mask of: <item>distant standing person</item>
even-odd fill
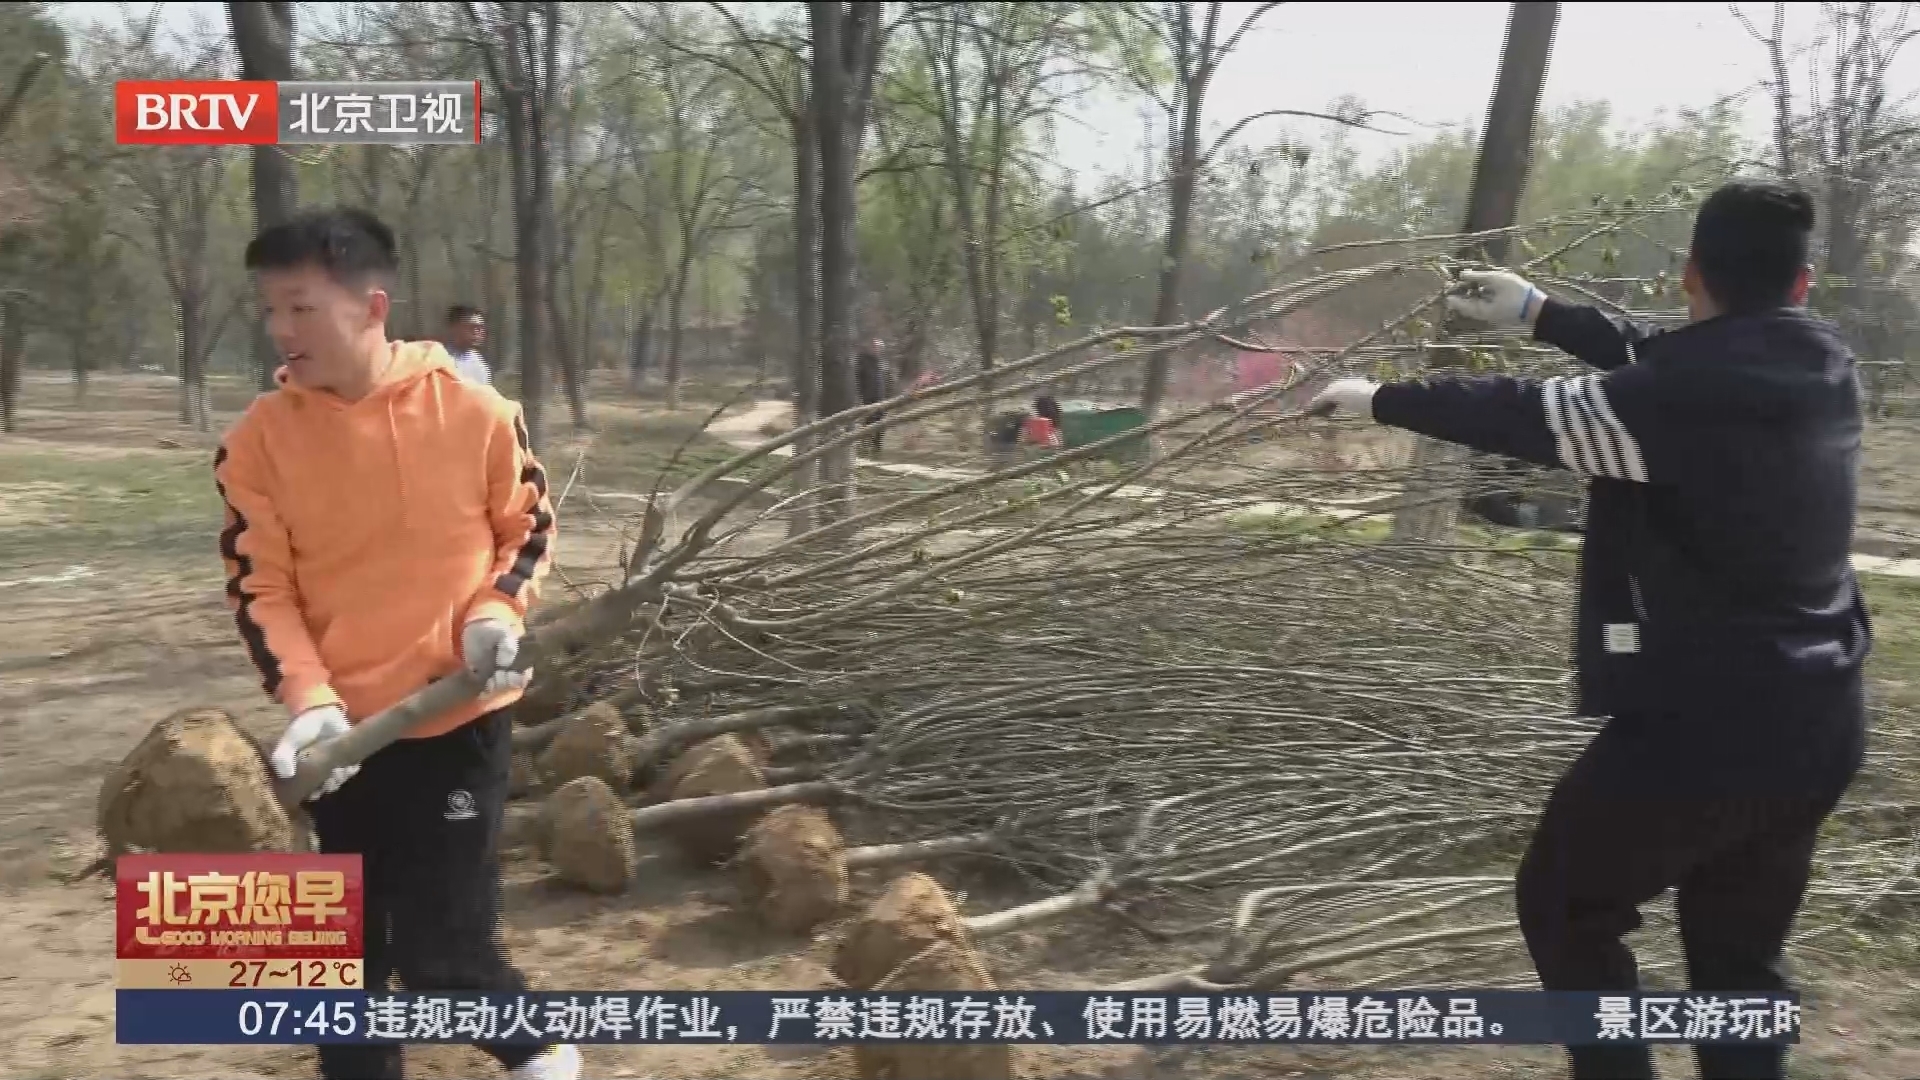
[[[890,373],[879,355],[884,344],[876,339],[866,348],[859,351],[856,357],[856,373],[857,391],[862,405],[872,405],[892,396]],[[870,454],[876,457],[880,455],[883,431],[875,429],[866,439]],[[879,424],[884,419],[884,412],[875,412],[861,420],[862,427]]]
[[[491,384],[491,371],[479,348],[485,343],[486,329],[484,316],[478,308],[457,303],[448,309],[446,347],[452,358],[456,372],[466,382],[484,385]]]

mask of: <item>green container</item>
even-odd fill
[[[1100,408],[1076,402],[1062,405],[1061,434],[1065,449],[1078,448],[1144,426],[1145,414],[1136,407]],[[1146,446],[1144,438],[1131,438],[1118,441],[1104,449],[1101,456],[1116,459],[1132,459],[1144,453]]]

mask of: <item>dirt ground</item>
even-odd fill
[[[0,927],[0,1075],[19,1078],[312,1076],[311,1052],[301,1048],[119,1046],[114,1042],[111,885],[58,880],[94,857],[93,806],[102,776],[158,718],[185,706],[224,706],[265,736],[281,714],[264,699],[231,629],[214,541],[220,519],[208,472],[215,437],[185,431],[173,420],[172,387],[163,379],[98,377],[86,408],[75,408],[64,382],[30,378],[18,432],[0,445],[0,717]],[[507,935],[515,957],[540,989],[817,989],[833,985],[823,961],[830,930],[811,941],[776,935],[742,913],[732,879],[650,854],[635,887],[617,898],[592,898],[560,889],[532,859],[512,857],[507,888]],[[1553,1049],[1499,1048],[1414,1052],[1265,1049],[1152,1055],[1126,1048],[1035,1049],[1021,1063],[1029,1080],[1227,1080],[1233,1078],[1420,1080],[1558,1075]],[[629,397],[596,407],[594,445],[564,444],[547,461],[563,502],[561,567],[582,581],[614,564],[628,501],[587,495],[645,491],[659,466],[710,407],[691,406],[674,416]],[[1910,976],[1851,965],[1847,972],[1807,972],[1814,1007],[1796,1077],[1889,1080],[1920,1075],[1920,997]],[[1003,987],[1091,987],[1175,966],[1127,928],[1096,922],[994,940],[987,954]],[[849,1059],[804,1048],[585,1048],[589,1076],[761,1080],[851,1077]],[[450,1078],[501,1075],[492,1061],[466,1048],[430,1048],[410,1055],[410,1076]],[[245,400],[238,387],[215,397],[223,424]],[[711,444],[689,454],[695,466],[727,455]]]
[[[1861,519],[1856,549],[1867,553],[1892,557],[1907,557],[1920,552],[1920,421],[1904,417],[1878,423],[1869,428],[1862,467]]]

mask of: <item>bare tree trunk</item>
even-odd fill
[[[553,189],[552,132],[556,83],[558,76],[558,42],[563,29],[559,6],[555,0],[548,0],[540,5],[544,23],[539,60],[530,64],[528,81],[536,108],[530,130],[532,186],[544,270],[540,276],[542,311],[548,316],[556,359],[561,367],[563,389],[569,400],[575,430],[586,430],[585,398],[577,368],[568,349],[560,312],[554,303],[556,272],[557,232]],[[571,134],[563,131],[562,139]]]
[[[1515,224],[1531,161],[1533,133],[1559,12],[1558,2],[1514,2],[1470,193],[1464,232],[1476,233],[1509,228]],[[1415,474],[1407,505],[1395,514],[1391,536],[1397,541],[1447,542],[1452,539],[1458,520],[1459,494],[1449,488],[1447,474],[1468,457],[1459,447],[1420,437],[1416,442],[1413,463]],[[1481,242],[1464,255],[1493,263],[1504,262],[1509,241],[1504,235]],[[1428,355],[1432,367],[1454,350],[1436,350]]]
[[[1525,2],[1513,4],[1500,69],[1470,193],[1464,231],[1478,233],[1507,229],[1516,224],[1531,165],[1533,136],[1559,12],[1558,3]],[[1463,255],[1496,264],[1506,260],[1511,246],[1510,237],[1504,234],[1479,240]]]
[[[1204,78],[1190,78],[1182,103],[1182,113],[1169,145],[1170,194],[1169,213],[1152,325],[1172,325],[1178,318],[1197,178],[1199,127],[1206,86]],[[1143,378],[1141,408],[1149,420],[1157,416],[1163,405],[1173,355],[1165,350],[1154,353],[1148,360]],[[1202,45],[1202,56],[1211,51],[1211,42]]]
[[[699,322],[703,329],[702,346],[702,365],[709,370],[713,369],[719,360],[716,350],[722,347],[719,339],[713,292],[713,276],[709,266],[703,266],[700,277],[701,287],[701,298]]]
[[[500,179],[497,153],[483,149],[478,178],[482,204],[480,245],[476,248],[478,280],[488,323],[500,333],[502,360],[514,360],[507,324],[511,317],[500,282],[495,233],[498,212]],[[496,367],[520,366],[516,362]]]
[[[852,296],[855,280],[852,239],[854,182],[848,129],[851,122],[849,75],[843,52],[850,20],[839,2],[809,3],[812,33],[815,132],[819,148],[820,178],[820,269],[819,408],[822,416],[830,416],[852,407],[857,401],[850,358],[853,350]],[[826,490],[820,513],[830,523],[852,515],[854,471],[853,448],[850,442],[821,459],[821,481]],[[829,440],[845,433],[841,427],[824,433]]]
[[[549,309],[555,346],[564,378],[570,382],[584,377],[584,329],[579,319],[579,205],[583,189],[577,169],[577,141],[574,137],[579,113],[579,94],[577,86],[567,94],[567,105],[551,122],[561,133],[555,174],[566,199],[546,208],[548,219],[547,231],[555,254],[550,280]]]
[[[499,4],[502,17],[498,19],[499,49],[483,45],[483,55],[503,99],[501,110],[508,130],[516,244],[515,261],[519,297],[520,395],[529,440],[537,453],[545,448],[544,407],[548,386],[542,327],[548,315],[547,297],[549,262],[543,208],[550,196],[544,129],[546,118],[541,82],[552,70],[540,71],[536,58],[539,45],[530,4]],[[480,18],[474,4],[465,5],[469,22],[484,38],[493,32]],[[544,4],[543,15],[552,18],[552,4]],[[551,37],[555,25],[549,21],[546,32]]]
[[[137,309],[129,305],[123,313],[121,321],[120,345],[115,354],[123,369],[130,370],[138,367],[144,352],[141,342],[140,317]]]
[[[946,290],[948,261],[942,257],[941,248],[931,243],[918,243],[906,247],[912,274],[907,287],[908,305],[900,332],[900,345],[897,352],[901,386],[910,386],[924,373],[931,327],[937,324],[939,303]],[[902,207],[901,225],[919,228],[930,238],[942,237],[947,230],[942,199],[926,190],[927,182],[916,171],[910,179],[903,173],[888,174],[896,205]],[[892,156],[894,148],[887,143],[885,126],[875,124],[882,154]]]
[[[1774,104],[1774,138],[1778,169],[1782,177],[1791,180],[1795,175],[1795,156],[1792,149],[1792,133],[1794,125],[1792,114],[1790,84],[1785,54],[1784,31],[1786,3],[1775,3],[1770,37],[1765,39],[1773,82]]]
[[[1866,200],[1862,182],[1853,168],[1843,167],[1830,170],[1826,179],[1826,242],[1825,275],[1831,291],[1826,300],[1831,314],[1847,342],[1864,361],[1881,361],[1885,357],[1873,351],[1873,338],[1867,325],[1868,287],[1864,274],[1867,245],[1863,220]]]
[[[49,53],[40,52],[31,57],[19,73],[4,102],[0,102],[0,136],[4,136],[16,118],[28,92],[40,73],[53,58]]]
[[[226,5],[234,44],[241,59],[242,80],[285,81],[294,78],[293,57],[294,5],[290,0],[270,0],[266,2],[231,2]],[[256,232],[290,219],[297,202],[297,177],[287,149],[267,144],[252,147],[251,178]],[[263,392],[272,390],[279,357],[262,321],[252,319],[251,338],[257,388]]]
[[[855,174],[880,44],[882,8],[877,4],[809,3],[813,42],[813,111],[820,154],[820,412],[825,417],[853,407],[857,401],[853,363],[854,301],[857,277],[854,231],[857,210]],[[821,481],[826,493],[821,515],[831,523],[852,515],[856,492],[855,449],[851,440],[822,459]],[[825,433],[830,439],[846,432],[841,427]]]
[[[1192,16],[1198,4],[1166,4],[1163,31],[1170,49],[1177,99],[1166,108],[1168,131],[1166,170],[1170,197],[1152,323],[1171,326],[1179,317],[1198,173],[1201,166],[1200,129],[1206,96],[1218,61],[1215,44],[1223,4],[1215,2],[1204,5],[1205,19],[1197,37]],[[1148,420],[1157,418],[1164,405],[1174,354],[1163,349],[1149,355],[1141,375],[1140,408]],[[1149,436],[1147,447],[1157,457],[1161,441],[1158,436]]]
[[[984,378],[980,388],[979,436],[985,452],[993,413],[991,374],[997,360],[997,296],[988,269],[984,264],[983,251],[992,236],[982,237],[975,210],[974,165],[961,141],[962,95],[958,29],[947,24],[936,31],[925,22],[917,23],[922,45],[935,74],[933,90],[940,98],[939,114],[944,160],[951,186],[961,249],[961,264],[969,295],[978,359]],[[951,18],[962,17],[957,10]]]
[[[606,258],[614,200],[610,192],[602,201],[603,207],[599,226],[595,232],[594,257],[587,293],[582,306],[582,339],[580,345],[581,364],[585,373],[595,369],[601,328],[599,317],[605,285]]]
[[[434,324],[429,321],[433,316],[427,309],[421,283],[425,244],[423,239],[411,257],[403,260],[403,270],[410,313],[411,340],[426,340],[433,334]],[[426,189],[429,170],[436,159],[423,154],[418,160],[402,215],[403,236],[424,238],[427,232],[420,221],[419,202]]]
[[[181,425],[204,430],[205,417],[202,403],[206,341],[207,288],[196,268],[189,267],[186,272],[190,277],[177,299],[177,314],[179,322],[179,373],[178,418]]]
[[[90,389],[90,374],[91,360],[88,346],[77,338],[71,346],[70,365],[75,405],[79,407],[85,407]]]
[[[667,300],[667,336],[664,360],[664,374],[667,409],[679,409],[684,358],[683,354],[685,321],[685,296],[690,281],[693,258],[691,248],[683,246],[682,255],[675,268]]]
[[[654,334],[660,302],[660,296],[656,293],[644,298],[637,314],[628,355],[628,380],[630,388],[637,392],[644,386],[648,366],[652,359]]]
[[[554,341],[554,355],[561,368],[562,386],[568,402],[571,422],[576,431],[583,432],[590,429],[584,375],[580,358],[570,337],[568,322],[560,312],[561,305],[554,291],[549,289],[548,307]]]
[[[16,294],[9,294],[0,299],[0,433],[15,433],[18,406],[22,388],[25,330],[22,299]],[[0,103],[0,135],[4,135],[18,115],[29,89],[52,57],[42,51],[31,57],[18,75],[6,99]],[[83,400],[85,395],[84,375],[76,379],[76,397]],[[83,370],[76,365],[77,375]]]
[[[21,299],[17,294],[9,294],[0,300],[0,432],[11,434],[16,430],[18,404],[22,387],[25,338],[25,324]],[[18,75],[6,99],[0,103],[0,135],[4,135],[16,118],[30,88],[40,73],[52,58],[48,53],[42,52],[31,57]],[[76,396],[84,400],[84,376],[76,381]]]
[[[651,367],[657,363],[661,320],[670,278],[653,283],[643,295],[635,336],[629,356],[629,382],[634,391],[639,392],[645,386]],[[642,258],[650,271],[664,265],[658,222],[652,219],[644,219],[642,223]]]
[[[815,141],[812,104],[802,104],[802,116],[794,126],[796,275],[795,296],[797,343],[793,361],[794,426],[803,427],[820,417],[821,370],[820,366],[819,151]],[[795,465],[790,476],[791,510],[787,521],[790,537],[811,531],[818,516],[818,486],[821,473],[817,460]],[[796,458],[807,454],[817,446],[816,436],[801,436],[795,443]]]
[[[377,214],[384,208],[384,182],[387,166],[394,148],[375,144],[362,144],[360,148],[366,176],[364,188],[367,209]]]
[[[16,431],[18,407],[21,393],[25,332],[24,321],[21,316],[22,306],[18,298],[10,295],[0,302],[0,432],[11,434]]]
[[[519,317],[519,390],[529,435],[536,450],[544,447],[544,405],[547,394],[547,377],[542,336],[544,316],[544,278],[546,263],[541,247],[541,233],[535,201],[537,197],[528,167],[521,163],[513,171],[514,202],[515,262]],[[508,125],[513,155],[524,163],[531,152],[525,116]]]
[[[925,358],[928,346],[928,314],[917,312],[909,316],[903,331],[902,347],[899,353],[899,367],[903,386],[912,386],[926,371]]]

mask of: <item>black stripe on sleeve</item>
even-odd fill
[[[531,455],[530,442],[522,416],[516,415],[514,423],[516,438],[527,459],[518,478],[520,484],[533,486],[535,494],[534,506],[529,511],[533,519],[533,526],[527,539],[520,548],[510,569],[495,580],[494,589],[507,597],[517,599],[548,550],[553,524],[553,516],[541,506],[547,495],[548,487],[544,471]]]
[[[219,480],[219,469],[227,462],[228,452],[224,444],[218,450],[214,460],[215,486],[233,521],[220,533],[219,544],[222,555],[234,564],[236,571],[226,582],[226,594],[235,601],[235,623],[252,662],[261,674],[265,693],[275,699],[284,676],[279,660],[268,647],[263,629],[252,616],[250,609],[256,598],[242,585],[253,573],[252,559],[238,551],[238,540],[249,526],[244,515],[228,500],[225,485]]]

